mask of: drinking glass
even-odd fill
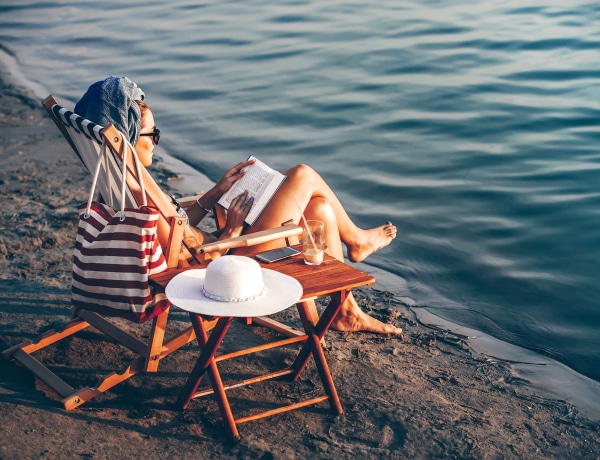
[[[316,220],[309,220],[305,223],[308,225],[304,228],[303,235],[303,255],[305,264],[310,265],[320,265],[323,260],[323,256],[325,245],[325,226],[324,222]]]

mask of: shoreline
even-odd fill
[[[567,402],[575,406],[591,419],[600,421],[600,383],[581,374],[558,361],[531,350],[505,342],[481,331],[475,330],[435,315],[432,311],[414,304],[412,299],[403,299],[404,313],[412,313],[423,324],[444,330],[459,336],[468,337],[469,346],[476,352],[489,357],[513,363],[516,372],[539,391]],[[152,167],[154,174],[161,177],[156,179],[178,196],[185,196],[199,194],[211,188],[215,184],[210,179],[186,163],[166,152],[160,145],[155,148],[156,160]],[[0,79],[13,86],[26,98],[36,99],[40,101],[51,92],[28,79],[20,72],[16,59],[0,47]],[[377,280],[375,289],[393,292],[397,283],[404,281],[392,273],[371,266],[367,263],[353,264],[359,269],[375,276]]]
[[[550,395],[516,362],[476,351],[474,334],[484,341],[489,339],[473,331],[443,323],[438,330],[430,326],[440,319],[385,290],[386,279],[382,273],[381,287],[357,290],[358,301],[370,314],[404,328],[407,340],[364,333],[328,333],[327,354],[345,413],[335,418],[325,406],[297,411],[242,425],[242,442],[232,446],[220,431],[220,418],[214,405],[198,402],[182,414],[172,407],[198,352],[192,346],[168,358],[158,375],[139,375],[78,409],[69,412],[59,409],[54,395],[29,374],[13,364],[0,359],[0,422],[12,441],[0,441],[0,458],[87,456],[97,458],[139,458],[141,453],[163,457],[280,458],[407,458],[531,458],[600,457],[600,424],[570,400]],[[11,88],[0,75],[1,95],[7,106],[0,128],[5,143],[1,146],[0,193],[6,198],[0,240],[0,346],[2,350],[19,342],[32,339],[39,330],[68,319],[71,256],[77,219],[73,208],[85,198],[90,179],[37,101],[27,100],[18,94],[23,82]],[[82,339],[74,338],[55,351],[41,353],[59,370],[79,382],[94,381],[96,369],[113,369],[111,347],[89,332]],[[187,194],[205,190],[211,181],[197,185],[195,171],[182,171],[182,181],[169,181],[167,170],[178,175],[178,160],[165,157],[154,169],[170,188]],[[286,385],[274,390],[257,385],[251,391],[248,405],[286,392]],[[304,393],[312,391],[314,376],[310,374],[298,384]],[[186,316],[175,311],[174,321],[187,324]],[[374,268],[359,263],[361,269],[374,273]],[[239,341],[249,340],[240,332]]]

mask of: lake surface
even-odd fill
[[[539,351],[596,380],[600,380],[600,232],[600,126],[600,4],[595,1],[394,1],[364,2],[303,0],[282,2],[242,1],[48,1],[6,0],[0,7],[0,44],[16,56],[21,72],[63,101],[75,102],[90,84],[109,75],[127,75],[143,88],[162,133],[161,146],[216,180],[230,166],[252,153],[280,171],[300,162],[310,164],[327,179],[358,224],[369,228],[391,219],[399,228],[397,241],[368,259],[368,263],[398,276],[395,292],[442,317],[486,332],[505,341]]]

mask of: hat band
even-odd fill
[[[233,302],[231,303],[244,302],[254,300],[262,296],[265,291],[264,287],[260,293],[254,295],[243,297],[228,297],[218,296],[213,294],[209,292],[202,286],[202,291],[203,295],[212,300],[223,302]]]

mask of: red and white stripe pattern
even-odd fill
[[[168,268],[156,234],[156,229],[159,213],[156,209],[145,206],[138,208],[126,208],[123,214],[104,204],[95,202],[91,207],[90,215],[86,217],[86,203],[79,206],[80,219],[74,256],[72,288],[72,300],[76,307],[95,311],[104,314],[120,316],[138,322],[143,322],[161,313],[170,305],[164,293],[151,290],[148,281],[148,276],[160,272]]]

